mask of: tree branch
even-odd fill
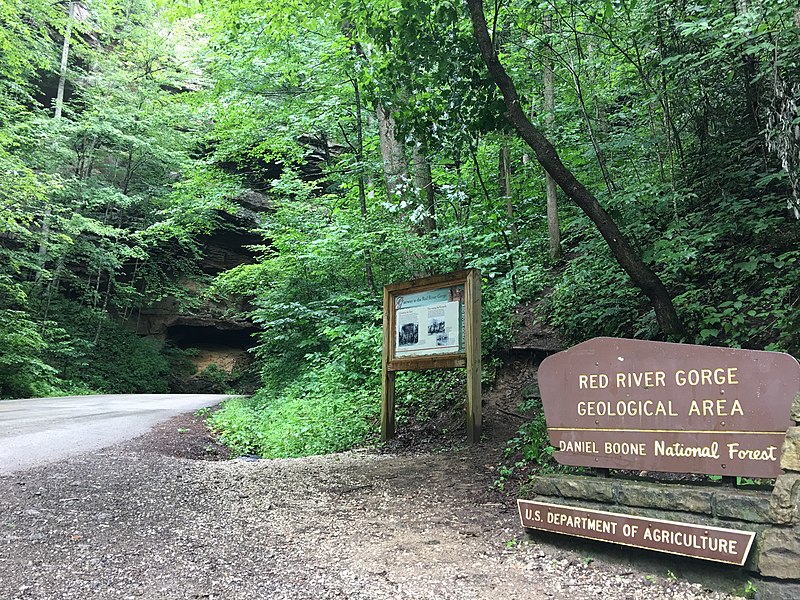
[[[534,127],[523,111],[515,86],[499,60],[490,38],[481,0],[466,0],[473,26],[474,35],[479,46],[481,54],[491,76],[504,97],[506,108],[506,118],[515,128],[520,136],[533,150],[539,162],[569,198],[573,200],[595,224],[608,245],[615,258],[634,283],[652,301],[659,326],[666,336],[676,336],[681,334],[683,329],[674,307],[669,293],[661,280],[641,259],[620,231],[616,224],[596,199],[563,163],[554,147],[540,131]]]

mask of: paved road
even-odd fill
[[[58,460],[74,454],[101,449],[143,434],[156,424],[177,415],[217,404],[228,397],[223,395],[106,395],[12,400],[0,401],[0,475]]]

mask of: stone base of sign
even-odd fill
[[[732,520],[746,523],[771,524],[770,511],[770,491],[747,491],[713,487],[657,483],[572,475],[546,475],[537,477],[527,489],[538,499],[543,496],[553,499],[561,498],[603,503],[622,507],[659,509],[664,511],[692,513],[706,516],[714,520]]]
[[[674,521],[756,532],[757,537],[744,568],[767,578],[757,583],[760,600],[800,599],[800,423],[787,431],[781,458],[782,472],[771,491],[751,491],[703,485],[643,482],[613,478],[570,475],[538,475],[528,487],[526,497],[538,501]],[[793,419],[800,419],[800,395],[793,405]]]
[[[779,525],[800,525],[800,473],[794,473],[788,472],[777,479],[770,500],[770,509],[769,513],[770,521]]]
[[[674,521],[757,532],[756,542],[745,565],[746,569],[771,578],[796,581],[800,585],[800,489],[800,474],[788,474],[779,478],[774,492],[764,491],[748,491],[676,484],[652,483],[568,475],[550,475],[537,477],[528,488],[528,497],[539,501]]]
[[[787,432],[783,446],[781,457],[781,466],[782,470],[800,472],[800,427],[792,427]]]
[[[756,586],[757,592],[755,596],[756,600],[797,600],[800,596],[800,584],[796,584],[776,581],[759,581]]]
[[[760,542],[760,551],[758,559],[758,571],[765,576],[781,579],[797,579],[800,575],[800,528],[786,528],[772,527],[762,534]]]

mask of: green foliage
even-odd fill
[[[42,336],[36,323],[32,322],[23,311],[1,309],[0,314],[0,345],[3,349],[0,359],[0,398],[34,397],[50,393],[55,382],[56,370],[44,361],[47,343]]]
[[[398,374],[396,382],[396,419],[398,427],[416,423],[423,424],[436,419],[442,419],[447,427],[450,422],[459,422],[463,420],[463,409],[466,399],[466,376],[461,370],[440,370],[438,371],[415,371]]]
[[[169,369],[171,376],[180,379],[184,379],[196,374],[197,368],[196,364],[191,359],[199,354],[197,348],[188,348],[184,349],[171,346],[165,346],[162,351],[169,364]]]
[[[375,432],[380,402],[379,370],[380,366],[380,331],[373,327],[352,332],[341,330],[330,332],[333,347],[326,355],[318,354],[310,358],[310,368],[284,385],[268,385],[251,399],[233,399],[211,417],[210,423],[219,433],[221,440],[237,454],[256,454],[267,457],[291,457],[342,451],[365,443]],[[279,380],[276,376],[268,381]]]
[[[169,391],[168,378],[170,372],[169,363],[161,352],[161,343],[156,340],[138,337],[109,320],[102,324],[104,330],[87,358],[94,368],[91,372],[85,371],[78,376],[80,380],[88,383],[91,387],[113,393],[165,393]]]
[[[228,382],[230,378],[230,374],[224,369],[213,363],[209,365],[199,373],[198,377],[209,385],[210,387],[209,391],[215,393],[225,393],[229,388]]]
[[[0,136],[0,225],[5,236],[15,236],[22,243],[30,243],[32,236],[30,228],[35,216],[29,212],[29,207],[41,207],[44,202],[46,188],[45,181],[24,164],[20,158],[9,153],[2,147],[2,140]]]
[[[204,128],[187,96],[196,81],[188,56],[178,56],[187,29],[177,24],[167,37],[151,0],[82,4],[69,24],[73,33],[68,56],[64,113],[60,119],[52,118],[50,93],[55,89],[68,13],[65,3],[33,1],[0,4],[0,289],[2,293],[0,335],[9,351],[3,353],[0,395],[6,396],[85,391],[166,391],[168,363],[158,342],[137,338],[119,324],[147,304],[171,293],[183,298],[190,296],[178,280],[196,273],[203,251],[198,237],[217,228],[220,211],[231,211],[229,200],[239,189],[233,180],[192,156],[198,130]]]
[[[101,391],[112,393],[154,393],[167,391],[169,364],[161,352],[161,343],[135,336],[104,314],[66,302],[53,302],[50,307],[50,319],[42,323],[34,322],[26,311],[9,308],[24,303],[25,295],[18,286],[3,285],[0,281],[5,306],[0,312],[0,341],[5,349],[0,358],[0,397],[7,398],[86,393]]]
[[[569,338],[575,341],[597,336],[615,336],[628,337],[636,334],[648,337],[655,334],[654,316],[650,315],[641,296],[615,264],[604,247],[598,243],[588,246],[586,253],[578,255],[568,264],[555,285],[542,311],[546,311],[550,323],[561,328]],[[601,296],[593,292],[600,286],[605,290]]]
[[[472,265],[484,273],[483,346],[488,358],[513,338],[513,306],[548,290],[540,315],[576,342],[599,334],[655,338],[659,331],[650,303],[628,281],[589,221],[564,204],[560,206],[569,260],[553,266],[548,260],[541,173],[502,124],[496,95],[476,52],[462,5],[445,1],[418,3],[400,0],[364,8],[344,1],[320,5],[298,0],[278,9],[247,1],[222,7],[209,27],[216,97],[226,106],[209,141],[212,162],[233,163],[254,182],[283,160],[281,178],[268,182],[276,209],[263,223],[267,245],[258,264],[240,267],[217,278],[212,289],[222,297],[246,299],[263,332],[257,352],[267,390],[296,384],[326,360],[336,365],[335,348],[371,321],[376,332],[380,307],[371,286]],[[643,256],[670,286],[692,342],[790,349],[797,347],[797,281],[792,269],[798,232],[780,216],[781,196],[789,189],[771,162],[752,150],[760,132],[742,129],[730,115],[752,113],[741,90],[739,50],[758,61],[752,83],[766,97],[759,81],[769,69],[757,7],[735,18],[721,3],[710,6],[710,19],[691,8],[641,2],[618,7],[557,2],[546,5],[512,2],[499,7],[495,35],[505,63],[527,101],[538,110],[541,66],[546,47],[555,55],[557,109],[548,132],[568,165],[595,192]],[[391,199],[379,184],[381,159],[373,123],[356,132],[355,89],[361,90],[360,111],[369,112],[379,103],[392,111],[404,138],[430,159],[436,199],[435,230],[421,231],[426,208],[407,188]],[[446,408],[456,386],[449,376],[413,374],[399,382],[400,417],[429,414],[425,407]],[[343,144],[323,161],[324,184],[305,180],[295,167],[304,152],[297,140],[312,133],[319,139]],[[544,439],[541,423],[521,432],[513,449],[523,463],[547,463],[547,456],[536,454]],[[786,14],[776,7],[759,13],[790,47],[778,60],[793,74],[797,44],[786,37]],[[495,182],[498,155],[505,146],[513,159],[511,210]],[[356,135],[364,135],[363,158],[357,161]],[[541,26],[547,15],[554,19],[550,33]],[[435,381],[448,392],[437,397]],[[778,240],[766,233],[784,229]]]
[[[32,81],[38,70],[54,70],[56,57],[55,48],[48,33],[48,28],[54,26],[59,17],[58,10],[54,4],[46,0],[32,0],[25,2],[3,2],[0,6],[0,74],[0,128],[5,127],[12,118],[25,112],[25,104],[30,102],[33,85]]]
[[[248,454],[252,453],[271,458],[313,455],[342,451],[364,443],[374,433],[377,421],[376,398],[368,393],[342,389],[340,395],[335,394],[329,381],[314,381],[310,375],[293,384],[281,397],[270,400],[268,404],[249,404],[244,401],[233,401],[211,418],[211,425],[218,430],[220,440],[238,454]],[[325,393],[318,393],[320,383]]]
[[[57,371],[47,362],[47,352],[48,348],[47,329],[38,325],[24,309],[29,299],[22,286],[14,282],[10,276],[0,273],[0,347],[4,348],[0,356],[0,399],[5,398],[34,397],[51,393],[55,388]]]
[[[555,448],[550,445],[543,407],[539,398],[532,398],[521,403],[520,411],[533,413],[532,417],[517,431],[516,435],[507,442],[501,461],[498,467],[498,477],[493,484],[497,489],[505,490],[512,481],[518,486],[523,487],[530,477],[538,473],[569,472],[581,472],[582,468],[566,467],[558,464],[553,456]]]
[[[757,585],[752,582],[754,581],[748,580],[745,585],[742,591],[742,596],[745,598],[752,599],[758,597],[758,589]]]
[[[521,453],[522,463],[528,465],[533,464],[540,470],[552,470],[556,467],[553,457],[554,448],[548,444],[547,428],[542,407],[540,402],[530,402],[523,409],[536,411],[535,416],[519,430],[517,436],[508,441],[504,457],[509,458],[517,452]]]
[[[478,54],[463,3],[450,0],[316,3],[300,0],[271,4],[249,0],[90,2],[73,27],[64,115],[53,120],[51,104],[68,12],[62,2],[0,2],[0,295],[0,396],[81,391],[163,391],[172,376],[193,371],[187,352],[139,338],[118,324],[168,296],[184,311],[224,310],[227,318],[251,320],[261,328],[255,353],[261,388],[252,401],[236,400],[213,419],[236,451],[282,456],[339,450],[370,440],[375,431],[380,383],[381,289],[386,283],[470,267],[482,269],[484,378],[491,379],[497,354],[514,339],[514,307],[523,300],[538,300],[540,316],[576,342],[597,335],[658,337],[656,319],[648,300],[630,284],[590,220],[559,198],[565,260],[549,260],[543,173],[502,118],[503,108]],[[672,2],[514,2],[498,3],[492,24],[495,43],[532,119],[555,144],[564,162],[600,200],[634,246],[671,289],[690,342],[800,352],[800,230],[783,210],[800,196],[800,145],[795,138],[800,62],[796,8],[789,2],[697,5]],[[267,195],[258,230],[257,260],[211,277],[201,271],[207,241],[229,223],[256,218],[235,201],[248,186]],[[463,373],[407,373],[398,380],[398,417],[403,421],[432,418],[459,405]],[[512,440],[501,478],[515,477],[530,466],[551,468],[542,418],[537,417]],[[390,110],[406,160],[397,194],[388,195],[376,108]],[[552,116],[542,111],[542,68],[552,56],[556,103]],[[232,377],[212,366],[200,375],[222,390]],[[511,156],[510,198],[498,166],[500,153]],[[429,188],[415,190],[420,158],[431,168]]]
[[[524,402],[519,409],[523,411],[535,411],[534,416],[524,425],[518,431],[516,436],[508,441],[504,454],[505,459],[514,459],[513,465],[504,464],[503,475],[508,476],[513,474],[514,470],[531,464],[544,471],[553,470],[555,463],[553,457],[554,448],[549,445],[543,408],[539,399]]]
[[[170,363],[162,351],[162,342],[137,336],[104,313],[79,306],[71,302],[59,301],[51,304],[50,311],[51,320],[45,329],[48,333],[47,356],[48,363],[56,369],[60,380],[53,391],[59,391],[63,388],[81,388],[109,393],[163,393],[168,391],[168,379],[170,372]]]

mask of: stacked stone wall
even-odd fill
[[[794,581],[781,586],[769,585],[766,589],[774,589],[773,598],[800,598],[800,393],[792,405],[791,415],[796,425],[787,431],[781,454],[781,468],[783,472],[777,479],[771,495],[769,517],[772,525],[759,536],[758,572],[764,576],[787,582]]]

